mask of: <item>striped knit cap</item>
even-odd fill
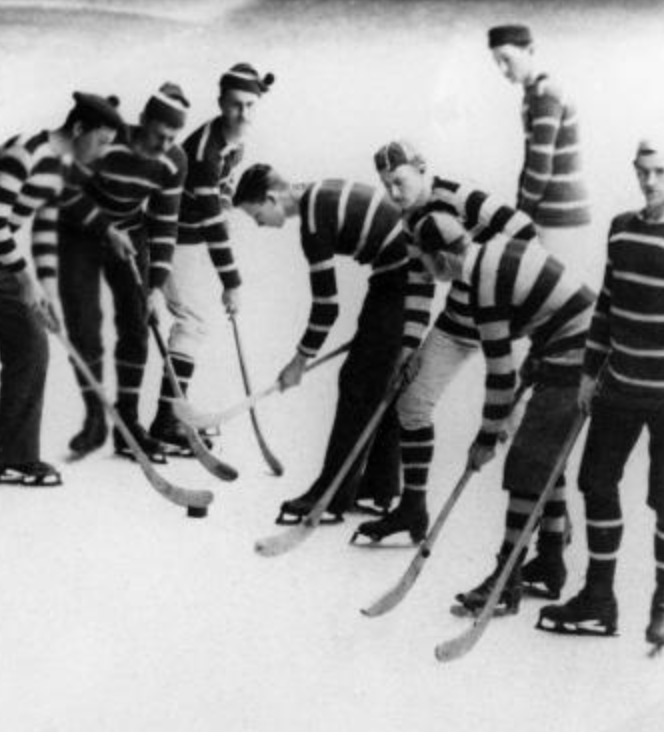
[[[408,142],[404,140],[392,141],[383,146],[375,153],[374,158],[375,166],[378,172],[391,172],[401,165],[407,164],[415,166],[424,166],[425,161],[422,155]]]
[[[238,63],[233,66],[220,77],[220,87],[221,93],[228,90],[235,89],[260,95],[268,91],[270,87],[275,81],[275,77],[272,73],[268,73],[261,77],[253,66],[247,63]]]
[[[495,26],[488,31],[488,42],[489,48],[494,48],[506,45],[513,45],[521,47],[527,47],[533,43],[533,38],[530,29],[524,25],[513,25],[507,25]]]
[[[424,253],[447,252],[456,253],[462,249],[460,245],[467,235],[467,231],[458,219],[450,214],[441,212],[432,212],[421,219],[416,226],[414,232],[414,242]]]
[[[183,92],[180,86],[171,82],[165,82],[149,99],[145,107],[144,112],[146,118],[156,120],[164,123],[174,128],[180,129],[185,125],[186,117],[186,111],[190,105]]]

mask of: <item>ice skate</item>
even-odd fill
[[[194,457],[188,440],[185,428],[173,414],[168,414],[161,410],[159,410],[150,427],[149,434],[150,436],[161,443],[165,454],[169,456],[188,457]]]
[[[381,542],[386,537],[403,532],[407,532],[414,544],[418,544],[426,538],[429,522],[429,517],[426,507],[426,495],[424,491],[405,490],[399,505],[392,511],[382,518],[360,524],[351,538],[351,544],[355,542],[361,535],[367,538],[373,543]]]
[[[656,655],[660,653],[664,647],[664,585],[658,585],[653,596],[652,601],[650,615],[650,621],[646,629],[645,634],[646,642],[652,645],[651,655]]]
[[[312,510],[322,495],[320,489],[314,487],[298,497],[283,502],[281,506],[280,511],[275,523],[279,525],[292,525],[301,523]],[[322,524],[335,524],[343,522],[343,511],[338,509],[332,503],[323,515],[320,522]]]
[[[69,448],[71,452],[67,459],[71,461],[80,460],[90,453],[102,447],[107,439],[108,433],[104,410],[102,405],[94,394],[88,396],[87,393],[85,397],[86,405],[86,415],[82,429],[69,441]]]
[[[602,594],[592,592],[585,586],[580,593],[562,605],[549,605],[542,608],[536,627],[546,631],[563,634],[613,636],[617,634],[617,626],[618,614],[617,601],[612,590]]]
[[[150,436],[146,430],[137,422],[127,422],[126,425],[136,440],[139,446],[153,463],[160,464],[166,464],[166,457],[162,443]],[[135,455],[118,429],[114,427],[113,434],[113,438],[116,455],[135,460]]]
[[[61,486],[63,482],[60,474],[53,466],[48,463],[40,461],[0,465],[0,485],[10,485],[41,488],[45,488]]]
[[[455,598],[460,604],[452,607],[452,613],[456,615],[477,615],[482,611],[501,573],[506,560],[504,556],[498,555],[496,568],[481,584],[467,592],[457,594]],[[517,565],[512,572],[500,596],[494,612],[495,616],[500,616],[518,613],[522,594],[521,568]]]

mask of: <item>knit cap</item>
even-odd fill
[[[165,82],[149,99],[144,109],[144,113],[147,118],[163,122],[171,127],[179,129],[185,125],[186,117],[186,112],[190,105],[183,92],[180,86],[171,82]]]

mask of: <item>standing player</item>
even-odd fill
[[[587,539],[589,558],[584,589],[564,605],[543,607],[539,625],[545,629],[563,632],[590,632],[612,634],[617,630],[617,603],[613,588],[617,559],[623,531],[623,522],[619,491],[625,465],[643,429],[647,427],[650,437],[650,463],[648,501],[656,516],[654,543],[656,588],[652,600],[650,622],[646,630],[646,641],[659,646],[664,645],[664,362],[664,152],[664,144],[659,140],[644,140],[638,146],[634,166],[645,201],[645,209],[620,215],[613,220],[609,234],[608,257],[603,286],[588,338],[579,400],[581,408],[588,413],[592,404],[591,419],[579,476],[579,484],[585,499]],[[595,399],[598,376],[604,364],[606,368],[601,388]]]
[[[49,353],[44,326],[53,329],[60,327],[57,288],[57,231],[58,209],[69,158],[73,158],[83,164],[91,163],[113,140],[122,121],[116,109],[117,99],[107,100],[95,95],[74,93],[75,104],[61,128],[51,131],[43,131],[31,137],[18,136],[11,139],[0,149],[0,362],[2,366],[0,385],[0,483],[45,486],[59,485],[62,479],[54,467],[40,460],[40,434],[44,392]],[[15,233],[33,214],[32,251],[37,280],[16,244]]]
[[[169,341],[170,357],[182,391],[186,392],[194,371],[196,355],[206,332],[200,273],[208,255],[222,283],[222,304],[231,316],[238,311],[241,279],[235,264],[229,238],[226,216],[232,205],[233,175],[243,156],[245,135],[252,122],[257,101],[269,88],[275,79],[270,73],[261,78],[251,64],[241,63],[235,65],[221,76],[218,102],[221,114],[201,126],[187,138],[183,145],[188,161],[188,171],[181,204],[178,233],[178,245],[175,250],[172,272],[164,288],[167,304],[174,318]],[[166,371],[163,376],[158,411],[150,429],[151,435],[169,446],[170,451],[190,454],[186,434],[171,410],[174,396]]]
[[[493,458],[497,441],[507,422],[518,381],[512,342],[526,336],[531,342],[529,359],[537,364],[533,374],[533,393],[505,460],[503,484],[509,495],[504,538],[498,556],[497,568],[485,581],[471,591],[457,595],[459,602],[472,613],[482,609],[541,492],[544,488],[577,414],[577,396],[584,345],[594,299],[592,292],[535,242],[526,243],[498,234],[483,246],[473,242],[467,224],[462,224],[457,216],[437,212],[428,214],[415,225],[414,238],[425,267],[437,279],[444,282],[461,281],[468,287],[468,303],[476,325],[487,368],[482,425],[469,451],[468,466],[476,471]],[[517,612],[521,595],[520,571],[518,562],[500,598],[498,610]]]
[[[574,105],[549,75],[540,71],[536,64],[532,34],[528,27],[521,25],[503,25],[491,28],[488,34],[489,46],[501,71],[510,82],[521,85],[524,90],[522,113],[525,136],[525,156],[518,187],[517,206],[531,217],[537,226],[539,239],[543,246],[574,271],[587,273],[589,266],[593,266],[594,254],[588,234],[590,219],[588,196],[583,177],[577,112]]]
[[[181,148],[173,143],[178,132],[184,125],[188,103],[178,85],[167,83],[147,101],[139,126],[130,126],[109,150],[78,190],[73,190],[62,212],[61,241],[62,271],[60,289],[66,325],[72,342],[99,381],[103,375],[102,315],[100,301],[100,284],[102,271],[113,293],[117,339],[115,352],[118,390],[117,409],[141,447],[156,461],[164,462],[161,444],[149,436],[140,423],[138,412],[139,396],[148,350],[148,316],[155,311],[159,293],[169,274],[177,230],[177,220],[183,183],[186,172],[186,159]],[[73,453],[82,456],[104,444],[107,434],[104,411],[94,392],[81,380],[86,413],[83,429],[69,442]],[[139,293],[128,260],[133,256],[150,291],[146,295]],[[120,432],[114,430],[115,449],[118,454],[132,456]]]
[[[308,361],[318,353],[337,319],[339,307],[334,257],[345,255],[371,267],[372,273],[350,352],[340,372],[337,409],[321,473],[305,494],[283,503],[278,522],[297,522],[307,515],[332,481],[384,395],[397,364],[401,341],[407,261],[407,251],[398,212],[381,192],[367,185],[334,179],[304,186],[289,184],[268,165],[255,165],[246,170],[240,179],[234,198],[234,204],[241,207],[261,226],[280,228],[288,218],[300,218],[302,247],[309,264],[312,302],[308,323],[292,359],[281,372],[279,378],[283,390],[299,384]],[[399,490],[398,427],[394,410],[388,410],[374,439],[360,487],[351,476],[337,493],[327,512],[338,521],[352,506],[355,496],[372,499],[379,508],[387,507]]]

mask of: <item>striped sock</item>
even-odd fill
[[[171,352],[169,355],[174,371],[183,394],[186,395],[194,371],[195,363],[191,358],[179,353],[175,353]],[[175,397],[174,393],[165,368],[164,368],[159,399],[159,404],[160,410],[169,408]]]
[[[550,497],[544,505],[540,527],[540,537],[549,547],[562,549],[565,543],[567,524],[566,487],[565,478],[561,475],[558,479]]]
[[[531,513],[537,501],[537,496],[510,493],[505,522],[505,532],[500,554],[504,556],[509,554],[518,541]]]
[[[587,494],[586,499],[586,524],[589,561],[586,577],[586,587],[591,588],[599,594],[606,594],[612,592],[617,562],[617,557],[621,542],[623,530],[623,522],[620,504],[617,497],[611,500],[593,498],[592,494]]]
[[[404,490],[421,491],[427,491],[428,472],[433,458],[434,446],[434,428],[432,424],[424,427],[412,430],[402,427],[400,432],[401,454],[403,473]]]
[[[658,522],[655,533],[654,542],[654,551],[656,567],[656,581],[658,587],[664,587],[664,522]]]
[[[138,407],[140,392],[144,370],[144,364],[133,363],[116,359],[117,379],[117,408],[121,415],[128,421],[133,422],[138,421]]]

